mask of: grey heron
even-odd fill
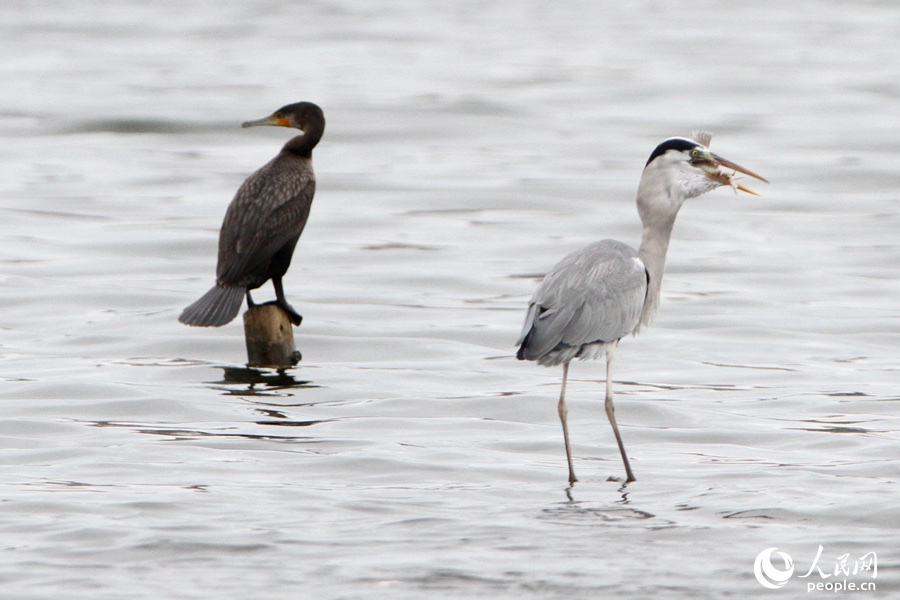
[[[764,178],[708,150],[711,134],[703,132],[694,135],[701,141],[678,137],[668,139],[659,144],[651,154],[644,168],[638,188],[636,202],[643,228],[640,246],[637,250],[617,240],[602,240],[570,253],[548,272],[530,300],[516,358],[548,366],[563,365],[558,411],[563,431],[570,483],[576,482],[568,431],[565,397],[569,363],[574,359],[598,359],[606,355],[606,378],[605,411],[613,430],[625,467],[627,482],[635,481],[615,417],[612,386],[612,363],[618,341],[649,323],[658,306],[667,250],[676,216],[685,201],[724,185],[755,195],[753,191],[737,183],[736,174],[741,173],[765,182]]]
[[[242,127],[269,125],[299,129],[303,133],[288,141],[276,157],[248,177],[238,190],[226,212],[219,237],[216,285],[182,312],[178,320],[188,325],[207,327],[224,325],[235,318],[245,295],[249,307],[255,306],[250,292],[271,279],[276,293],[276,303],[284,309],[293,324],[299,325],[303,318],[288,304],[283,291],[282,278],[289,267],[295,247],[308,219],[317,181],[312,166],[312,151],[323,135],[325,124],[322,108],[310,102],[299,102],[282,107],[267,118],[243,122]]]

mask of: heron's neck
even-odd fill
[[[638,190],[637,204],[643,226],[642,237],[638,254],[649,274],[648,289],[641,317],[641,324],[647,324],[651,320],[659,304],[661,284],[665,268],[666,256],[677,213],[685,200],[682,189],[650,173],[645,172]]]
[[[644,227],[638,254],[648,273],[648,289],[641,317],[641,324],[647,324],[651,320],[657,309],[659,302],[662,278],[664,273],[667,250],[675,220],[673,215],[671,220],[663,224],[657,223],[650,227]]]

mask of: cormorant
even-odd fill
[[[315,190],[316,180],[312,165],[312,151],[323,136],[325,121],[322,109],[311,102],[300,102],[284,106],[268,117],[243,123],[242,127],[269,125],[295,128],[304,132],[287,142],[277,156],[250,176],[240,187],[228,208],[221,229],[219,239],[216,285],[182,312],[178,321],[193,326],[221,326],[236,318],[245,294],[249,308],[255,305],[249,293],[271,279],[276,293],[276,304],[285,310],[293,324],[299,325],[302,318],[285,299],[282,278],[289,267],[294,250],[308,218]]]

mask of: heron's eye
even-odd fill
[[[699,158],[700,156],[700,154],[698,150],[695,149],[691,151],[691,157],[695,159]]]

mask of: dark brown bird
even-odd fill
[[[243,123],[242,127],[269,125],[294,128],[304,132],[287,142],[277,156],[250,176],[240,187],[228,208],[220,231],[216,285],[182,312],[178,320],[188,325],[206,327],[223,325],[233,320],[239,311],[245,294],[249,308],[255,305],[249,293],[271,279],[276,293],[276,304],[285,310],[293,324],[299,325],[302,318],[285,299],[282,278],[289,267],[295,247],[307,221],[315,190],[316,180],[312,165],[312,151],[323,135],[325,124],[324,114],[320,107],[310,102],[300,102],[282,107],[269,117]]]

